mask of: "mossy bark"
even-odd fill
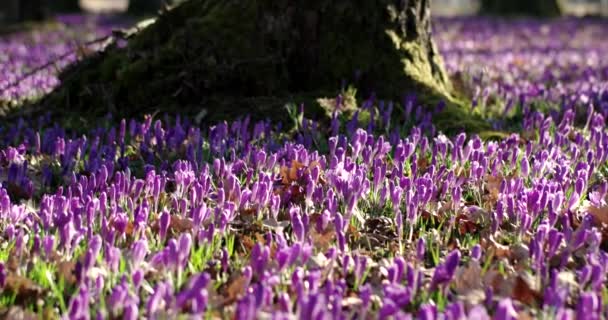
[[[0,0],[0,11],[3,15],[3,23],[9,24],[28,21],[39,21],[48,17],[48,13],[47,0]]]
[[[198,113],[205,108],[208,120],[228,120],[248,113],[255,119],[285,120],[286,114],[282,108],[286,102],[307,103],[306,112],[320,118],[330,114],[315,99],[337,93],[344,82],[355,85],[363,97],[373,92],[383,99],[400,99],[405,92],[416,92],[423,101],[434,103],[443,100],[451,104],[457,103],[440,57],[431,37],[430,8],[428,0],[416,0],[189,0],[159,15],[154,23],[134,33],[124,48],[112,44],[103,52],[85,59],[61,74],[62,85],[42,101],[44,106],[60,106],[65,110],[90,115],[111,112],[119,116],[133,116],[147,112],[162,111],[185,113]]]
[[[4,24],[9,24],[14,23],[19,21],[19,0],[6,0],[4,1],[0,1],[0,13],[2,14],[2,18],[1,22]]]
[[[497,15],[523,16],[546,17],[556,17],[562,15],[562,10],[558,0],[481,0],[482,5],[481,10],[482,14]]]
[[[137,15],[142,14],[151,13],[155,13],[159,11],[164,5],[170,4],[171,1],[167,0],[129,0],[128,13]]]
[[[55,12],[77,12],[81,11],[79,0],[53,0],[50,2],[51,8],[51,10]]]

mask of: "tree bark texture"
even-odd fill
[[[362,95],[377,94],[380,98],[399,99],[406,93],[413,92],[430,101],[453,100],[451,84],[442,66],[442,60],[432,40],[429,0],[189,0],[161,14],[155,22],[139,31],[130,33],[126,47],[111,45],[103,52],[89,57],[67,69],[61,76],[62,85],[42,101],[47,105],[63,106],[86,114],[113,113],[120,116],[131,116],[158,110],[183,113],[196,112],[203,108],[209,111],[208,119],[227,120],[247,114],[259,119],[268,118],[284,121],[283,104],[298,98],[305,102],[337,93],[344,83],[354,84]],[[325,117],[330,111],[308,104],[306,110],[319,117]]]

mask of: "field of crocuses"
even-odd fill
[[[0,316],[7,319],[54,318],[79,319],[171,319],[175,318],[298,319],[603,319],[608,315],[606,278],[608,266],[608,133],[605,128],[608,106],[608,21],[564,19],[551,22],[486,20],[479,18],[440,19],[435,26],[437,40],[456,85],[473,99],[475,107],[499,130],[513,130],[500,141],[484,141],[475,135],[445,136],[432,127],[433,108],[419,107],[413,94],[398,104],[368,99],[360,107],[371,115],[368,122],[336,117],[328,129],[298,115],[297,108],[290,108],[297,130],[293,137],[280,133],[280,124],[243,120],[206,127],[196,126],[192,119],[146,116],[139,119],[115,119],[110,115],[85,132],[67,130],[47,117],[24,119],[0,126]],[[6,83],[74,46],[75,42],[109,32],[108,25],[98,21],[86,29],[72,20],[72,27],[56,32],[14,34],[0,39],[0,83]],[[2,99],[19,99],[47,91],[58,83],[51,68],[2,94]]]

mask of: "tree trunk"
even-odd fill
[[[0,11],[2,14],[2,22],[5,24],[10,24],[15,23],[19,21],[19,8],[20,0],[6,0],[4,1],[0,1]]]
[[[51,3],[51,9],[55,12],[80,12],[81,10],[79,2],[79,0],[53,0]]]
[[[20,21],[41,21],[47,18],[49,14],[48,9],[48,5],[47,0],[21,0],[19,9],[20,13]]]
[[[168,0],[129,0],[128,13],[137,15],[141,14],[150,13],[156,13],[161,9],[163,5],[168,4]]]
[[[65,106],[70,110],[89,115],[111,112],[119,116],[133,116],[146,112],[163,111],[185,113],[198,113],[204,108],[209,120],[230,120],[250,113],[254,119],[287,120],[283,107],[287,102],[307,102],[305,113],[320,120],[332,113],[315,102],[318,98],[336,95],[344,82],[355,85],[361,97],[374,93],[381,98],[400,100],[405,93],[414,92],[424,101],[435,104],[442,100],[451,103],[456,102],[439,54],[431,38],[430,4],[426,0],[188,0],[165,12],[154,23],[133,34],[125,48],[111,46],[102,53],[88,58],[66,70],[60,77],[63,84],[45,99],[46,105]]]
[[[2,23],[10,24],[27,21],[37,21],[44,20],[48,15],[47,0],[2,0],[0,6],[0,11],[2,14]]]
[[[562,11],[558,0],[482,0],[481,12],[484,14],[497,15],[518,15],[525,16],[548,17],[555,17],[561,15]]]

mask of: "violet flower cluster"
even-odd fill
[[[608,259],[608,188],[607,175],[608,139],[604,110],[564,103],[551,114],[531,108],[522,113],[521,131],[494,142],[463,133],[449,138],[432,127],[432,114],[411,96],[399,104],[370,99],[360,109],[373,117],[364,124],[357,118],[344,121],[336,116],[328,128],[300,116],[295,137],[287,140],[276,123],[241,120],[202,128],[183,118],[107,119],[85,133],[68,131],[46,117],[18,121],[0,128],[0,308],[73,319],[207,317],[211,318],[328,319],[378,318],[383,319],[517,319],[524,318],[601,319],[607,317],[606,290]],[[538,31],[536,22],[516,23],[507,31],[486,20],[441,20],[440,25],[460,25],[462,30],[493,28],[508,42],[508,34],[549,33],[571,25],[591,31],[597,22],[557,21]],[[438,34],[451,72],[460,67],[450,47],[459,48],[463,40],[441,27]],[[550,87],[544,78],[527,77],[497,62],[494,67],[521,89],[529,81]],[[500,40],[487,35],[480,39],[470,36],[470,47],[489,46],[488,61],[500,61]],[[570,55],[556,39],[554,51]],[[582,39],[580,46],[593,46]]]
[[[44,30],[35,29],[14,34],[4,35],[0,41],[0,91],[0,106],[11,105],[20,100],[34,98],[48,92],[58,85],[57,72],[75,60],[86,51],[100,49],[99,44],[87,46],[85,51],[84,44],[88,42],[111,34],[112,29],[128,26],[129,22],[124,19],[100,16],[66,15],[57,17],[55,22],[41,26]],[[41,66],[46,65],[50,62],[55,62],[27,77],[31,71]]]
[[[434,32],[448,71],[452,75],[457,87],[465,91],[473,100],[473,104],[495,119],[497,129],[506,126],[502,118],[518,113],[517,109],[535,107],[546,112],[559,113],[562,108],[578,108],[582,113],[591,106],[606,116],[608,112],[608,55],[607,34],[608,22],[602,19],[564,18],[552,21],[545,21],[529,19],[471,18],[445,18],[436,20]]]

